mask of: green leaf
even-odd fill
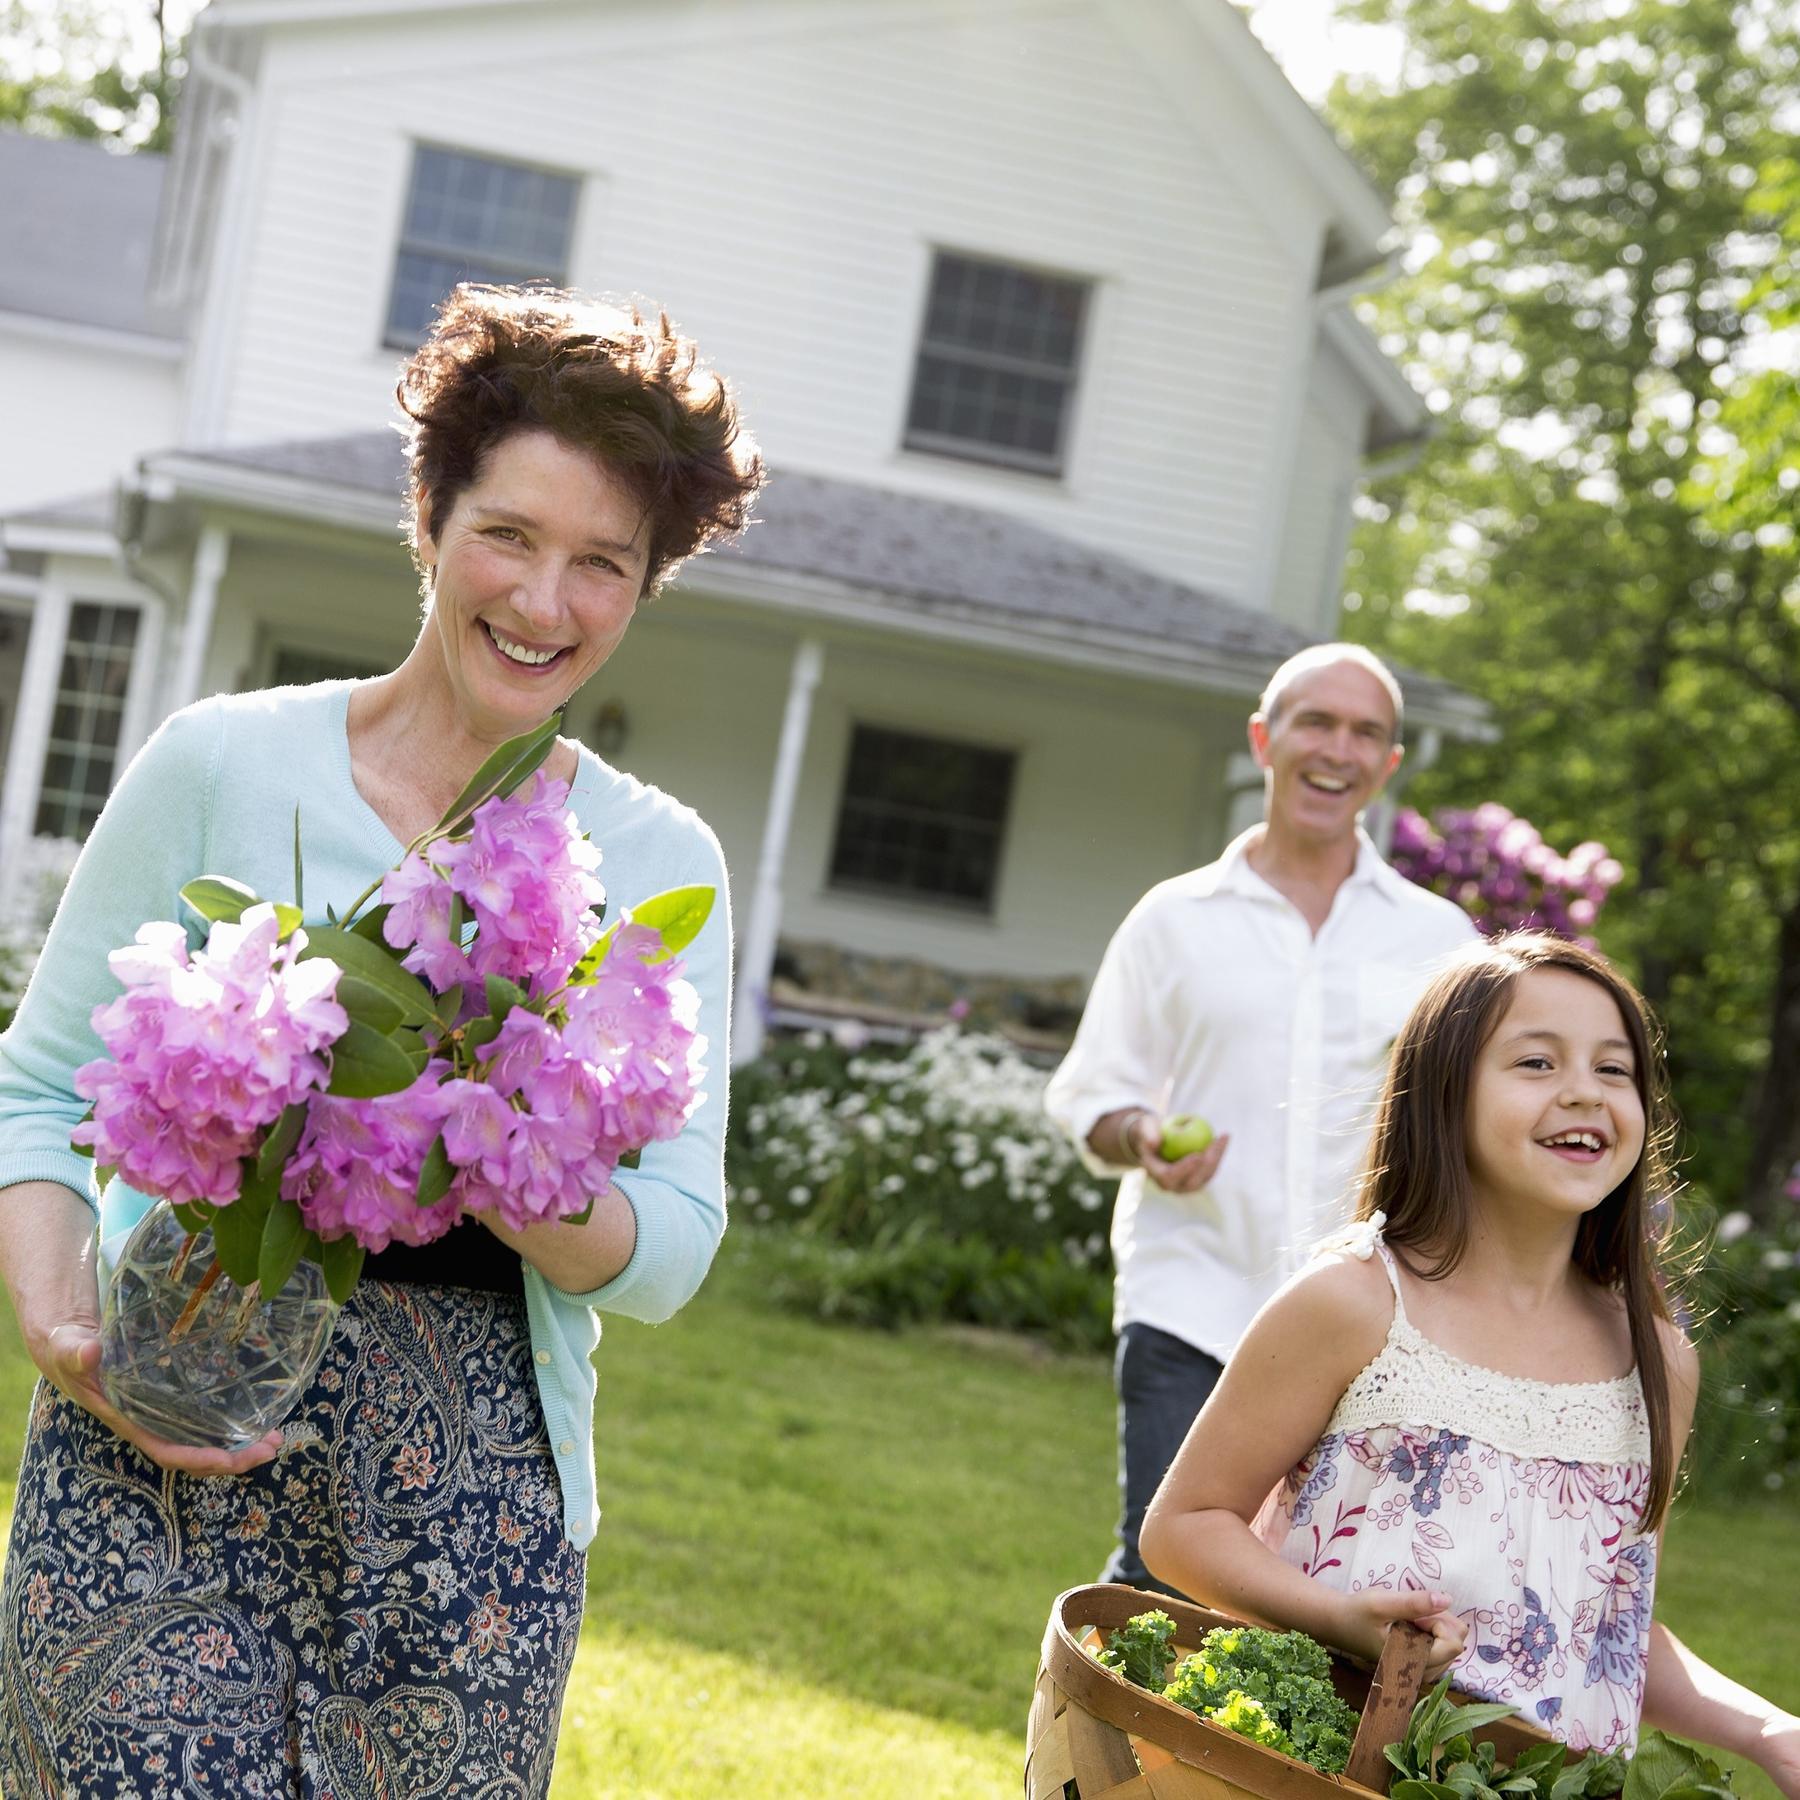
[[[411,1085],[418,1072],[412,1058],[389,1038],[354,1020],[332,1047],[332,1073],[327,1091],[336,1097],[371,1098],[399,1091]]]
[[[278,927],[278,941],[286,941],[303,923],[303,915],[299,908],[275,901],[273,905]]]
[[[356,935],[380,946],[386,946],[384,931],[385,923],[392,910],[391,904],[383,903],[357,918],[348,929]]]
[[[187,883],[179,890],[181,898],[201,917],[210,922],[226,921],[235,923],[245,910],[260,903],[259,897],[249,888],[228,878],[216,876],[203,876]]]
[[[715,903],[716,891],[712,885],[690,885],[661,892],[627,909],[626,916],[631,924],[651,927],[659,932],[663,949],[646,960],[657,961],[678,953],[692,942],[708,919]]]
[[[364,1025],[386,1036],[401,1025],[406,1015],[402,1003],[383,990],[354,975],[344,973],[339,978],[334,995],[352,1020]]]
[[[184,1229],[191,1235],[196,1235],[210,1227],[218,1210],[208,1202],[196,1201],[184,1203],[172,1203],[172,1209]]]
[[[278,1180],[281,1169],[298,1141],[305,1124],[307,1109],[305,1102],[297,1102],[284,1109],[275,1122],[257,1155],[257,1171],[259,1176]]]
[[[242,1288],[258,1280],[263,1232],[269,1211],[278,1196],[275,1179],[259,1175],[253,1162],[246,1158],[242,1185],[237,1199],[219,1208],[212,1222],[215,1253],[226,1274]]]
[[[295,805],[293,838],[294,894],[294,905],[297,910],[303,909],[303,874],[301,844],[301,809],[298,801]]]
[[[448,1156],[442,1133],[434,1141],[421,1168],[415,1199],[420,1208],[432,1206],[444,1197],[457,1173]]]
[[[1395,1782],[1389,1789],[1390,1800],[1463,1800],[1457,1789],[1445,1783],[1413,1779]]]
[[[434,1012],[442,1028],[447,1031],[454,1027],[460,1014],[463,996],[462,985],[456,985],[437,996],[434,1002]]]
[[[1654,1728],[1644,1734],[1629,1765],[1622,1791],[1622,1800],[1722,1800],[1733,1793],[1728,1775],[1719,1764],[1695,1749]]]
[[[470,816],[486,800],[498,794],[510,794],[545,761],[555,743],[561,718],[555,713],[536,728],[504,742],[484,762],[435,827],[436,833],[453,834],[466,825]]]
[[[591,1198],[586,1206],[577,1214],[565,1216],[561,1222],[577,1226],[584,1225],[591,1219],[595,1204],[595,1199]]]
[[[500,1025],[490,1016],[483,1016],[470,1024],[464,1031],[462,1041],[465,1048],[471,1055],[477,1054],[499,1035]]]
[[[365,1256],[364,1247],[347,1235],[320,1244],[318,1259],[330,1294],[340,1306],[347,1301],[361,1273]]]
[[[618,1159],[617,1166],[623,1168],[636,1169],[641,1165],[642,1147],[635,1147],[622,1153]]]
[[[571,987],[590,984],[595,981],[615,939],[618,927],[617,922],[612,926],[607,928],[584,953],[571,972],[567,985]]]
[[[297,1205],[277,1195],[268,1212],[261,1240],[258,1268],[258,1279],[263,1298],[271,1298],[280,1292],[291,1276],[303,1252],[308,1232]]]
[[[524,989],[517,984],[501,976],[490,974],[484,978],[484,995],[489,1013],[497,1025],[503,1024],[507,1016],[517,1007],[528,1004],[529,997]]]
[[[433,996],[425,984],[403,966],[389,950],[376,946],[357,931],[328,926],[310,929],[306,946],[300,953],[301,961],[322,957],[335,962],[346,975],[381,991],[399,1005],[403,1022],[420,1026],[435,1019]]]

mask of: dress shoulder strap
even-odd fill
[[[1384,1242],[1377,1238],[1373,1247],[1384,1267],[1394,1294],[1396,1318],[1404,1325],[1411,1325],[1405,1310],[1399,1279],[1397,1261]]]

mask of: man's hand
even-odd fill
[[[1158,1153],[1162,1129],[1160,1120],[1147,1111],[1134,1114],[1126,1122],[1120,1136],[1131,1158],[1159,1188],[1172,1193],[1198,1192],[1212,1182],[1230,1140],[1228,1134],[1220,1134],[1204,1149],[1170,1162],[1164,1161]]]

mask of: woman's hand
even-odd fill
[[[1389,1624],[1403,1620],[1430,1634],[1431,1642],[1426,1652],[1425,1679],[1434,1683],[1456,1660],[1467,1643],[1468,1627],[1450,1608],[1452,1598],[1442,1591],[1414,1589],[1389,1590],[1371,1589],[1343,1596],[1343,1623],[1339,1635],[1340,1646],[1372,1664],[1379,1660]]]
[[[177,1444],[136,1426],[113,1407],[98,1384],[101,1349],[96,1246],[91,1209],[71,1191],[54,1182],[27,1182],[0,1189],[0,1263],[27,1350],[48,1382],[162,1467],[196,1475],[238,1475],[271,1459],[281,1446],[278,1430],[237,1450]]]

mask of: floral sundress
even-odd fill
[[[1455,1684],[1473,1696],[1514,1703],[1522,1715],[1578,1750],[1632,1748],[1642,1706],[1658,1542],[1637,1528],[1648,1485],[1650,1444],[1638,1373],[1600,1383],[1556,1383],[1504,1375],[1458,1359],[1419,1332],[1406,1316],[1392,1255],[1371,1231],[1353,1253],[1379,1253],[1396,1293],[1393,1321],[1379,1354],[1350,1382],[1318,1444],[1269,1495],[1252,1528],[1286,1561],[1344,1591],[1438,1587],[1468,1626],[1468,1640],[1454,1668]]]

